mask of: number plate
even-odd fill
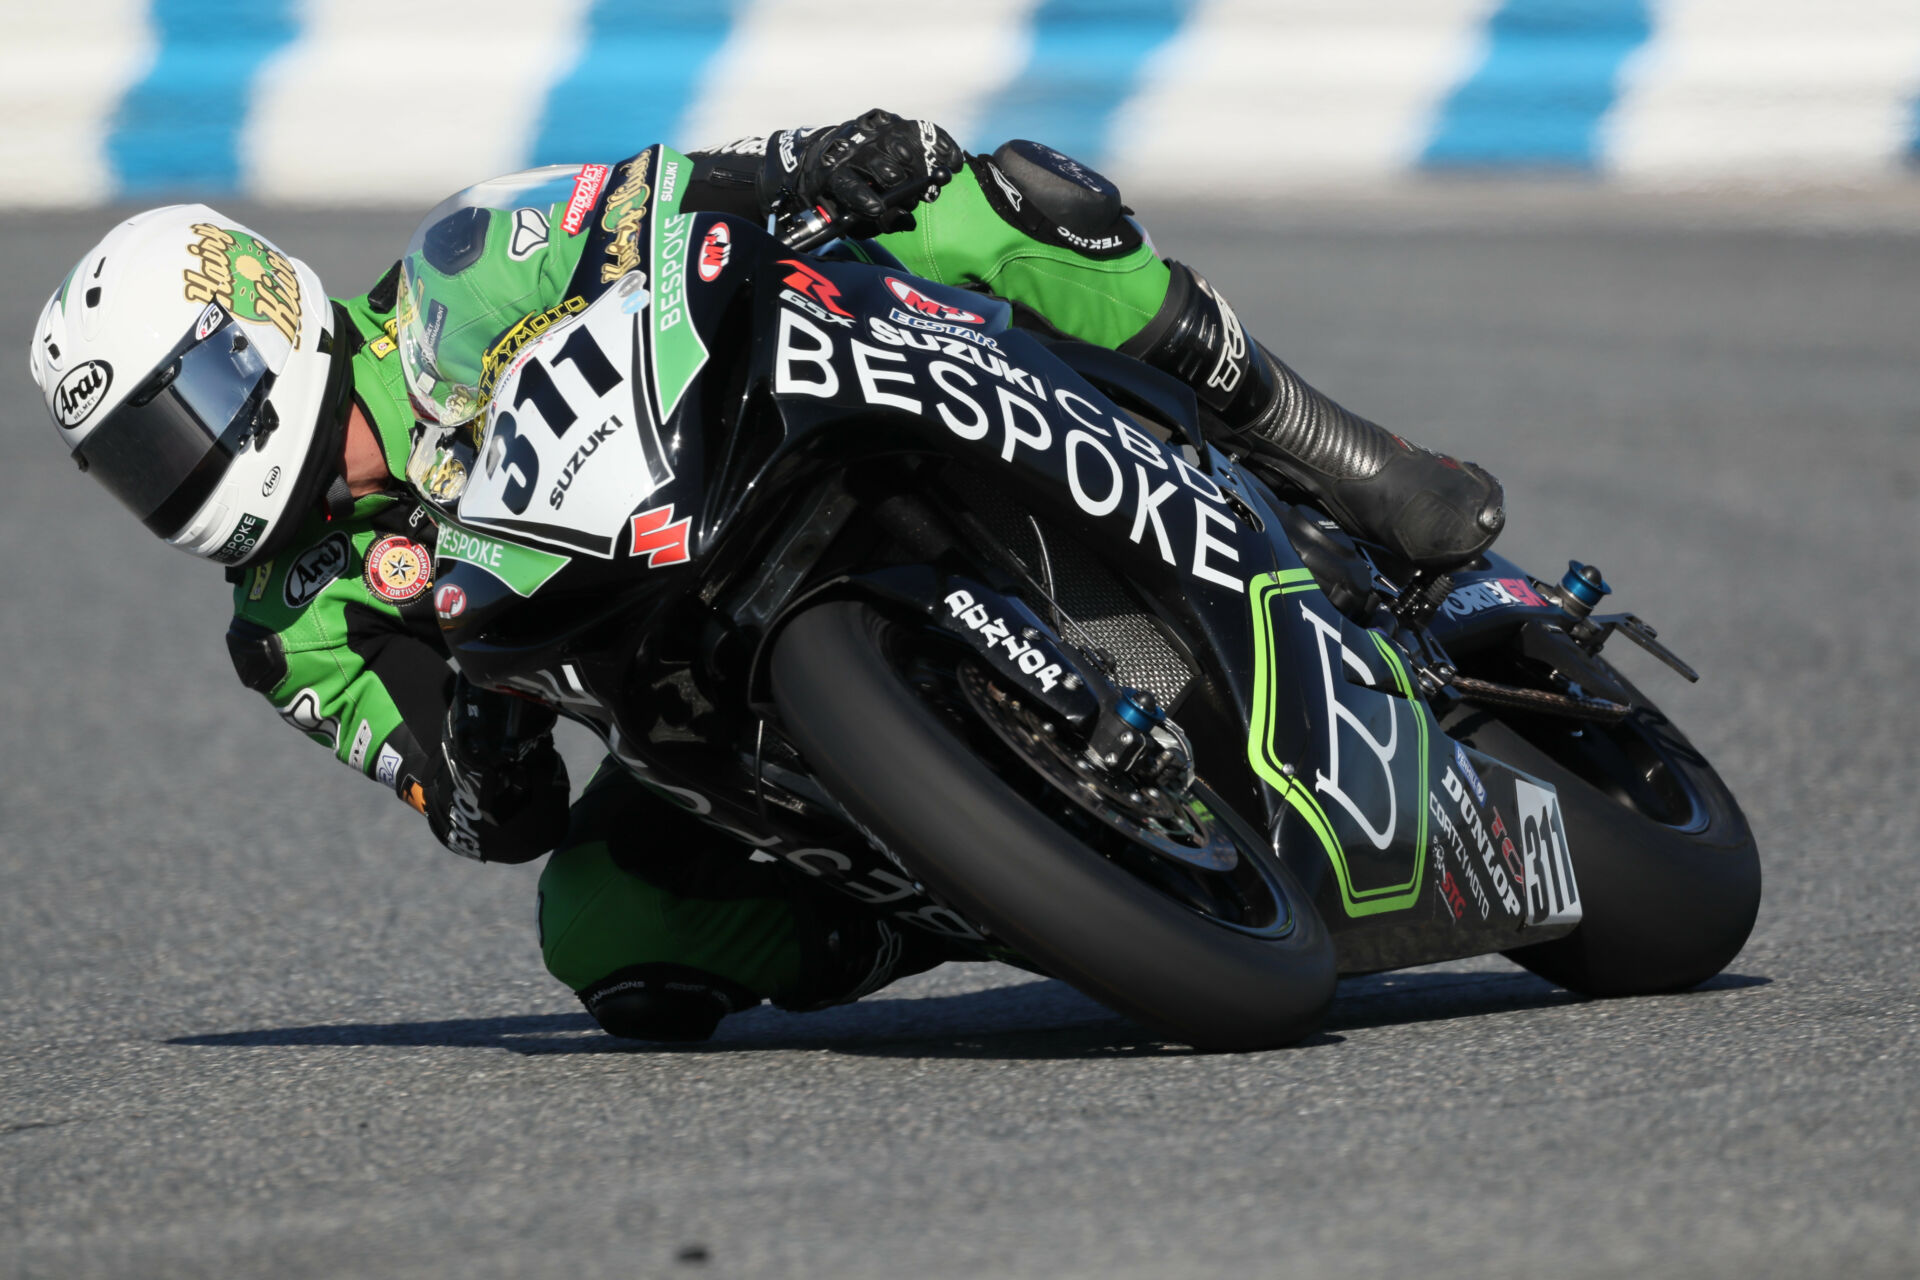
[[[528,541],[611,559],[632,514],[644,499],[674,479],[674,471],[640,389],[642,314],[629,314],[618,289],[604,295],[577,318],[555,325],[521,353],[495,388],[489,420],[473,474],[460,500],[458,516],[463,523]]]
[[[1568,843],[1556,793],[1516,774],[1514,781],[1516,804],[1516,834],[1520,835],[1526,870],[1529,922],[1532,926],[1577,922],[1583,914]]]

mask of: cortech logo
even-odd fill
[[[95,411],[110,387],[112,378],[111,367],[105,361],[91,360],[69,371],[56,387],[53,399],[54,414],[60,425],[69,429],[78,427]]]
[[[186,300],[199,303],[217,302],[241,321],[272,324],[297,350],[301,333],[301,292],[296,272],[286,258],[247,232],[198,222],[190,228],[199,238],[187,246],[187,253],[199,263],[198,269],[190,267],[183,273]]]

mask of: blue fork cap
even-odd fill
[[[1561,580],[1562,589],[1590,610],[1612,591],[1596,567],[1584,565],[1577,561],[1570,561],[1568,570]]]

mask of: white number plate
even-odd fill
[[[499,531],[515,538],[611,559],[633,512],[645,498],[673,479],[673,469],[639,389],[641,315],[623,310],[624,298],[610,291],[577,317],[555,325],[520,353],[493,393],[489,421],[474,474],[459,502],[461,523]]]

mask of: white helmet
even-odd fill
[[[352,331],[326,297],[316,273],[257,235],[202,204],[154,208],[119,225],[85,256],[48,302],[35,329],[30,355],[32,373],[74,458],[163,540],[195,555],[236,567],[263,558],[293,535],[321,494],[338,487],[350,364],[339,336]]]

